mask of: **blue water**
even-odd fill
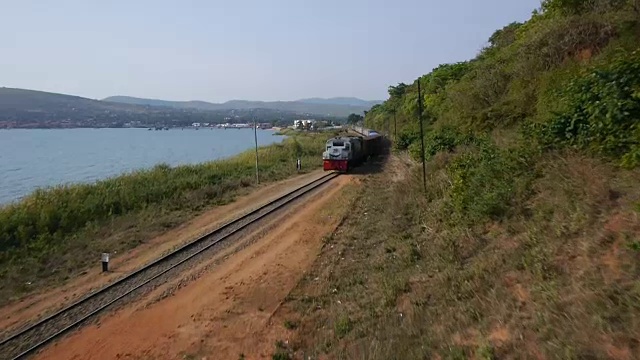
[[[170,165],[191,164],[214,160],[231,156],[255,147],[253,129],[184,129],[173,129],[165,131],[126,128],[128,129],[64,129],[0,130],[0,204],[5,204],[19,199],[37,188],[67,183],[90,182],[138,169],[148,168],[160,163],[166,163]],[[285,138],[282,136],[276,136],[272,130],[257,130],[259,146],[280,142]]]

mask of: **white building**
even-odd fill
[[[299,129],[307,129],[311,128],[312,124],[316,123],[315,122],[315,119],[301,119],[297,120],[294,120],[294,128]]]

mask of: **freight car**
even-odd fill
[[[326,148],[323,154],[323,167],[325,171],[335,170],[341,172],[347,172],[354,167],[365,161],[368,157],[377,155],[381,153],[382,143],[382,136],[374,132],[368,132],[368,136],[345,136],[337,137],[327,140],[326,144]]]

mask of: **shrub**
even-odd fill
[[[425,144],[425,159],[428,160],[440,152],[452,152],[456,146],[478,144],[484,141],[468,132],[464,133],[450,126],[443,126],[441,128],[430,130],[425,137],[424,146]],[[414,159],[420,159],[420,147],[419,136],[409,147],[409,152]]]
[[[411,144],[419,141],[420,137],[419,131],[415,129],[411,128],[403,128],[398,134],[397,139],[394,144],[394,147],[398,150],[404,150],[408,149]]]
[[[497,220],[507,216],[519,210],[513,206],[524,203],[516,200],[528,197],[531,182],[535,177],[535,173],[530,169],[533,162],[534,152],[525,148],[521,148],[514,150],[501,150],[492,144],[484,143],[478,149],[463,153],[452,161],[447,168],[452,184],[449,191],[450,205],[453,211],[457,216],[452,220],[470,223],[477,223],[489,219]]]
[[[602,13],[619,9],[625,6],[625,5],[631,1],[625,0],[544,0],[542,3],[542,8],[544,11],[561,15],[578,15],[590,12]]]
[[[591,151],[596,154],[620,159],[623,166],[634,167],[640,164],[640,50],[629,54],[621,54],[610,64],[593,68],[585,75],[576,77],[567,87],[559,91],[558,97],[563,103],[565,110],[557,114],[551,121],[538,126],[537,134],[544,144],[551,146],[567,146]]]
[[[351,331],[353,327],[353,323],[351,319],[346,315],[341,315],[336,321],[334,325],[334,332],[337,338],[342,338],[345,336]]]

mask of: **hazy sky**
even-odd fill
[[[65,93],[93,98],[120,95],[178,100],[200,100],[220,102],[232,99],[265,100],[292,100],[308,97],[352,96],[368,99],[385,99],[387,86],[402,82],[409,82],[441,63],[464,60],[474,57],[495,30],[513,21],[526,21],[541,0],[367,0],[263,0],[259,1],[233,0],[225,1],[95,0],[0,0],[0,86],[24,88]]]

